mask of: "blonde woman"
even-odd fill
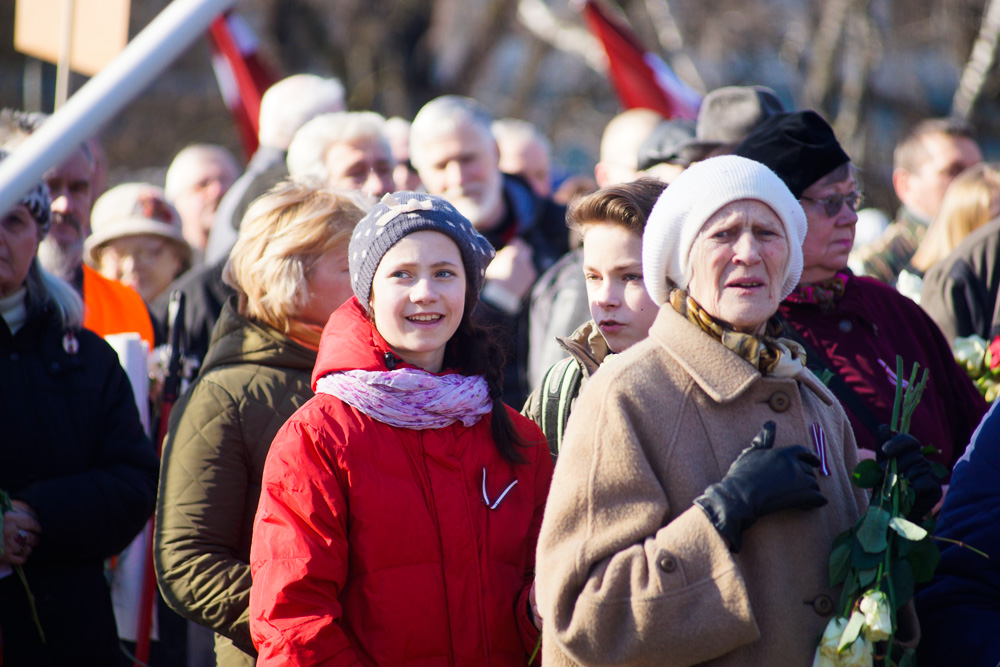
[[[923,276],[933,265],[947,257],[966,236],[1000,214],[1000,169],[996,164],[980,163],[966,170],[955,179],[947,189],[939,212],[910,262],[908,269],[901,273],[897,281],[897,289],[919,303]]]
[[[252,524],[259,496],[263,465],[272,440],[286,419],[313,395],[310,379],[322,330],[330,314],[352,295],[346,254],[352,230],[366,212],[358,196],[300,183],[282,183],[254,202],[248,210],[224,273],[224,280],[237,291],[221,312],[200,375],[174,411],[163,454],[154,548],[157,577],[165,599],[178,613],[216,631],[216,663],[221,667],[256,664],[256,655],[249,635],[248,608],[251,579],[248,564]]]

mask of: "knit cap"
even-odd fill
[[[651,212],[644,231],[642,246],[642,264],[646,288],[654,302],[661,305],[667,301],[669,292],[667,277],[682,289],[686,289],[693,273],[689,261],[692,246],[703,226],[715,213],[732,202],[747,199],[763,202],[774,211],[783,225],[789,248],[789,259],[785,273],[781,295],[782,299],[792,292],[799,280],[803,266],[802,245],[807,231],[806,216],[801,206],[781,179],[764,165],[742,157],[725,155],[698,162],[687,169],[663,192]]]
[[[174,207],[166,201],[163,189],[147,183],[125,183],[112,188],[99,197],[93,208],[91,217],[92,233],[87,239],[84,246],[85,256],[89,263],[96,266],[100,249],[111,241],[129,236],[150,235],[165,239],[175,246],[183,263],[190,261],[192,251],[182,234],[180,216]]]
[[[455,242],[460,251],[470,287],[478,295],[482,288],[486,268],[495,255],[493,247],[454,206],[442,198],[422,193],[403,191],[384,196],[355,227],[349,245],[349,264],[353,291],[365,310],[369,308],[373,278],[382,258],[390,248],[407,235],[420,231],[435,231],[445,234]]]
[[[51,220],[51,201],[49,189],[44,181],[39,181],[18,203],[26,207],[39,228],[43,237],[48,232]],[[4,160],[10,153],[0,148],[0,161]]]

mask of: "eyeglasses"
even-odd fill
[[[838,193],[821,199],[803,196],[798,199],[809,201],[821,205],[827,216],[831,217],[835,216],[841,211],[841,207],[845,204],[853,211],[858,211],[863,203],[864,193],[859,191],[855,191],[846,195]]]

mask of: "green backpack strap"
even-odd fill
[[[583,373],[575,359],[568,357],[550,367],[543,378],[542,383],[540,411],[542,418],[541,426],[548,442],[553,461],[556,459],[561,448],[562,440],[569,417],[571,404],[579,392],[582,383]]]

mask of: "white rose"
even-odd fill
[[[873,646],[871,641],[865,638],[859,637],[844,652],[840,654],[840,665],[843,667],[873,667]]]
[[[859,608],[865,617],[865,637],[872,641],[883,641],[889,639],[892,634],[892,618],[888,597],[882,591],[870,591],[865,594],[860,602]]]
[[[840,656],[837,650],[841,636],[847,624],[847,619],[840,617],[836,617],[831,619],[826,628],[821,639],[814,658],[813,667],[835,667],[840,664]]]

